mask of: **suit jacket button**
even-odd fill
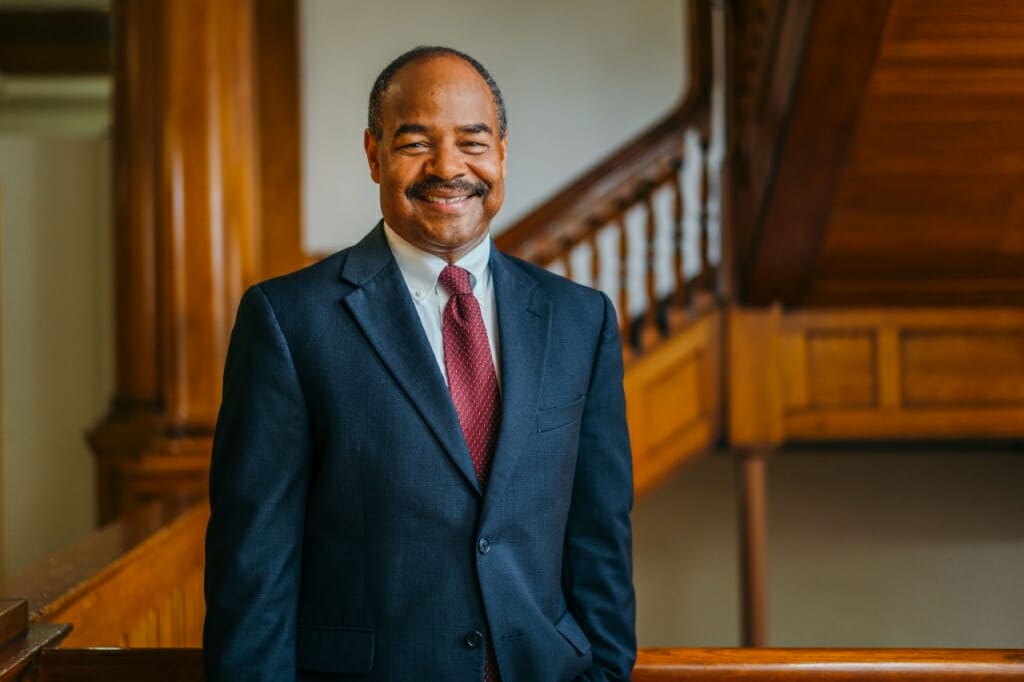
[[[468,648],[476,648],[482,644],[484,639],[483,634],[479,631],[474,630],[466,634],[464,642]]]
[[[478,542],[478,550],[480,554],[487,554],[490,549],[490,543],[488,539],[484,537],[481,537]]]

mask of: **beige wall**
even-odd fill
[[[1024,503],[1024,450],[810,452],[788,453],[768,461],[769,542],[769,644],[776,646],[1024,647]],[[730,646],[738,644],[738,578],[733,461],[721,453],[696,463],[638,502],[634,510],[638,633],[641,646]]]
[[[304,231],[306,246],[317,252],[352,244],[379,219],[376,187],[369,178],[362,146],[368,92],[377,73],[398,54],[419,44],[443,44],[467,51],[486,65],[502,89],[509,115],[509,155],[505,205],[493,224],[498,232],[572,178],[671,109],[683,92],[684,19],[680,0],[515,0],[458,0],[436,1],[382,0],[358,5],[332,0],[302,0],[304,144]]]
[[[2,505],[3,572],[8,573],[41,558],[85,533],[94,523],[92,461],[84,440],[84,431],[104,412],[112,390],[112,335],[111,246],[109,226],[109,143],[105,137],[69,138],[0,134],[0,183],[3,193],[0,215],[3,230],[0,269],[2,277],[2,449],[3,488]]]

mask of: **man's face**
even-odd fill
[[[384,220],[405,240],[423,250],[453,262],[486,238],[491,220],[503,202],[507,140],[500,137],[497,111],[487,82],[468,64],[457,57],[445,55],[410,62],[398,71],[381,97],[381,140],[377,140],[366,130],[364,144],[372,179],[380,185],[380,202]]]

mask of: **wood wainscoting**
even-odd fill
[[[152,503],[140,508],[0,584],[0,595],[28,600],[31,624],[68,623],[74,627],[63,643],[73,647],[200,647],[205,611],[203,593],[204,535],[210,509],[205,501],[188,509],[165,503]]]
[[[719,438],[721,422],[721,314],[717,308],[710,307],[689,322],[678,327],[673,334],[644,355],[628,357],[624,382],[634,470],[634,488],[638,496],[646,492],[685,462],[707,451]]]
[[[805,309],[791,313],[778,308],[758,310],[735,308],[729,312],[730,360],[730,437],[737,447],[755,447],[798,440],[937,438],[1011,438],[1024,436],[1024,310],[1017,308],[925,309]]]

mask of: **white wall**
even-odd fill
[[[358,4],[331,0],[303,0],[301,6],[304,149],[304,240],[308,251],[325,252],[353,243],[380,218],[376,187],[369,178],[362,146],[368,94],[377,73],[399,53],[421,44],[443,44],[468,52],[483,63],[501,86],[509,114],[509,162],[505,206],[493,224],[498,233],[586,168],[670,110],[683,93],[684,18],[679,0],[517,0],[379,1]]]
[[[13,572],[78,538],[94,525],[93,465],[83,434],[106,409],[112,390],[112,268],[109,220],[109,143],[106,137],[54,138],[0,133],[0,228],[2,232],[0,325],[2,329],[2,445],[3,493],[2,497],[3,571]]]
[[[1024,643],[1024,494],[1024,451],[923,452],[789,452],[768,460],[769,642],[772,646],[961,647],[1021,647]],[[738,644],[738,575],[734,465],[730,456],[718,454],[687,468],[636,504],[634,514],[636,581],[638,596],[638,635],[641,646],[734,646]]]

